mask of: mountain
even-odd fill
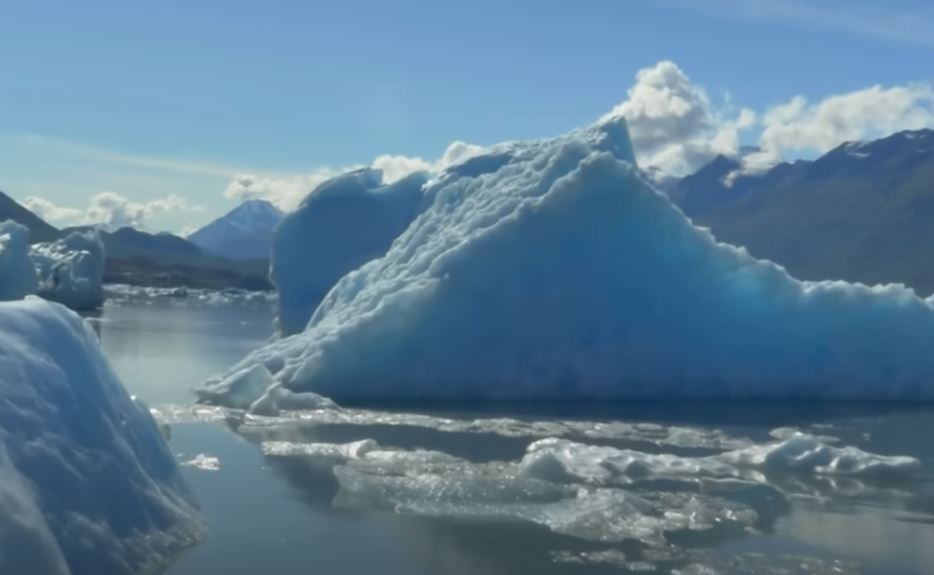
[[[284,216],[283,212],[266,200],[248,200],[221,217],[188,236],[190,241],[211,253],[232,259],[251,259],[268,258],[271,250],[273,231]]]
[[[59,237],[59,231],[41,218],[17,202],[7,195],[0,191],[0,221],[12,220],[25,226],[30,229],[30,241],[33,243],[53,241]]]
[[[934,130],[904,131],[872,142],[847,142],[815,160],[780,164],[762,174],[734,175],[738,162],[721,157],[671,188],[671,197],[696,223],[710,228],[719,240],[744,246],[756,257],[770,259],[785,266],[794,275],[803,279],[841,279],[872,284],[902,282],[927,295],[934,291],[934,151]]]
[[[107,256],[105,268],[104,283],[126,283],[136,285],[167,287],[184,286],[197,288],[220,289],[231,287],[255,290],[269,290],[272,286],[267,278],[268,260],[263,259],[234,261],[213,255],[186,239],[166,232],[152,233],[129,227],[125,227],[110,231],[98,228]],[[86,228],[90,226],[80,226],[63,229],[62,234]]]

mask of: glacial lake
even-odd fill
[[[203,454],[202,465],[184,465],[183,472],[201,504],[208,528],[207,539],[178,556],[163,572],[169,575],[219,574],[236,575],[317,573],[422,575],[463,574],[744,573],[799,573],[934,574],[934,407],[854,404],[647,403],[520,406],[357,406],[339,414],[316,414],[267,420],[192,409],[189,390],[267,340],[272,332],[272,314],[268,302],[216,304],[176,298],[114,300],[89,318],[124,385],[169,420],[171,447],[183,464]],[[796,430],[820,437],[831,446],[854,446],[874,454],[914,456],[923,464],[915,477],[855,477],[749,471],[739,483],[708,481],[691,475],[618,484],[602,475],[607,465],[593,467],[595,482],[559,486],[515,474],[529,444],[550,436],[645,457],[666,454],[678,465],[731,450],[774,442]],[[344,445],[366,439],[376,442],[354,447]]]

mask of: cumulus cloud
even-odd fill
[[[915,84],[887,87],[877,86],[827,97],[813,103],[799,95],[759,113],[747,107],[731,113],[732,106],[727,100],[720,106],[713,105],[704,88],[696,84],[673,62],[663,61],[654,66],[640,70],[626,100],[615,107],[608,116],[624,116],[628,123],[636,156],[641,167],[651,173],[667,176],[680,176],[694,171],[719,154],[738,156],[744,133],[748,135],[747,141],[758,141],[758,151],[744,156],[745,171],[761,171],[785,160],[828,151],[846,141],[879,138],[898,131],[934,126],[934,87],[928,84]]]
[[[311,173],[281,176],[260,176],[252,174],[243,173],[235,175],[224,191],[224,196],[241,202],[253,199],[266,199],[286,211],[294,209],[308,193],[312,189],[327,180],[346,171],[361,166],[354,166],[343,169],[321,168]]]
[[[84,223],[97,224],[102,224],[112,227],[130,226],[139,228],[144,227],[147,219],[154,216],[171,212],[182,212],[201,211],[200,206],[194,206],[185,199],[173,194],[142,203],[132,201],[125,197],[112,192],[102,192],[92,197],[90,206],[85,213]]]
[[[885,136],[898,131],[917,129],[934,126],[934,89],[931,85],[915,84],[885,88],[879,85],[852,92],[828,97],[812,105],[802,96],[795,96],[786,103],[772,107],[762,117],[762,131],[759,141],[760,152],[746,158],[747,169],[755,171],[767,168],[793,154],[813,152],[823,153],[846,141],[871,139]]]
[[[309,192],[325,181],[348,171],[365,167],[358,164],[337,168],[324,167],[306,174],[275,176],[263,176],[245,173],[235,175],[224,191],[224,196],[241,202],[252,199],[266,199],[286,211],[292,211]],[[467,160],[480,152],[483,147],[455,140],[446,149],[440,158],[434,161],[429,161],[420,157],[400,155],[380,155],[371,162],[370,167],[382,170],[384,182],[391,183],[418,171],[423,171],[436,173]]]
[[[102,224],[112,228],[127,226],[141,228],[145,227],[146,220],[151,217],[172,212],[199,212],[204,209],[200,206],[191,204],[187,199],[174,194],[144,202],[135,202],[119,194],[111,192],[101,192],[90,198],[90,205],[84,210],[76,208],[57,205],[46,199],[34,196],[25,199],[23,205],[44,219],[67,224]]]
[[[682,175],[692,172],[719,154],[737,154],[740,140],[739,132],[755,125],[756,114],[748,109],[742,109],[735,118],[726,118],[714,109],[704,89],[696,84],[672,61],[662,61],[652,67],[640,70],[636,76],[636,82],[628,92],[628,98],[613,109],[609,115],[626,117],[638,163],[644,168],[672,175]]]
[[[46,199],[34,196],[29,196],[21,204],[44,220],[50,222],[74,222],[79,220],[83,214],[82,210],[74,208],[59,206]]]

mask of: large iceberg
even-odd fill
[[[28,228],[11,220],[0,221],[0,301],[5,301],[21,299],[27,295],[35,292],[37,285],[36,274],[29,256],[29,237],[30,233]]]
[[[422,188],[426,181],[424,173],[415,173],[391,184],[384,184],[381,170],[361,169],[334,178],[320,185],[306,197],[296,211],[286,216],[276,229],[271,260],[271,278],[279,293],[277,323],[281,335],[290,335],[303,331],[318,304],[341,277],[371,260],[383,256],[395,238],[405,230],[417,214],[422,202]]]
[[[811,398],[934,399],[934,304],[901,285],[869,286],[839,282],[802,282],[791,277],[781,266],[751,258],[744,249],[718,243],[708,231],[697,227],[639,174],[623,119],[611,116],[593,126],[553,139],[500,145],[447,170],[423,187],[425,207],[383,256],[343,276],[322,301],[302,333],[270,343],[232,367],[227,376],[258,366],[269,372],[269,384],[296,391],[312,391],[340,400],[419,399],[692,398]],[[208,382],[201,398],[224,404],[224,395],[210,393],[222,376]],[[290,248],[302,254],[305,245],[297,243]],[[280,277],[279,290],[290,289]]]
[[[181,477],[179,469],[148,409],[130,399],[106,360],[92,331],[78,316],[59,305],[31,298],[24,301],[0,304],[0,490],[0,573],[59,575],[127,575],[146,572],[201,536],[204,527]]]
[[[105,260],[105,248],[96,230],[84,230],[73,232],[54,242],[38,244],[32,247],[31,255],[39,275],[39,284],[37,293],[44,298],[61,303],[73,309],[91,309],[99,307],[104,302],[104,293],[102,288]]]

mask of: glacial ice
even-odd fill
[[[787,483],[794,490],[801,481],[816,480],[824,474],[841,473],[908,480],[917,473],[921,463],[910,457],[888,457],[865,452],[853,447],[831,448],[810,435],[800,433],[788,439],[706,456],[684,456],[586,444],[552,437],[530,443],[520,461],[474,461],[429,449],[403,449],[380,445],[370,438],[347,443],[298,442],[279,440],[261,442],[263,453],[270,458],[294,458],[332,470],[340,486],[334,504],[344,508],[384,509],[405,514],[466,517],[498,517],[538,523],[558,533],[590,541],[617,542],[634,539],[650,546],[667,545],[675,532],[712,532],[734,523],[740,530],[764,527],[789,510],[789,499],[795,492],[786,492],[781,479],[789,474],[798,479]],[[842,471],[812,457],[808,462],[790,462],[787,454],[800,452],[799,445],[838,457],[848,457],[853,464]],[[781,463],[767,457],[748,457],[752,452],[777,456]]]
[[[391,184],[383,184],[381,170],[362,169],[342,175],[323,183],[310,193],[296,210],[285,217],[275,230],[271,264],[271,278],[279,293],[277,324],[282,335],[291,335],[303,331],[318,304],[341,277],[365,263],[384,254],[392,242],[414,219],[422,203],[422,187],[426,180],[425,173],[415,173]]]
[[[714,455],[699,457],[686,457],[669,454],[647,454],[642,452],[611,447],[586,445],[564,439],[546,438],[530,445],[521,465],[524,475],[555,481],[574,481],[599,484],[627,484],[652,478],[746,478],[749,470],[772,473],[802,473],[816,475],[833,475],[882,478],[909,478],[920,472],[921,461],[911,456],[884,456],[866,452],[854,446],[834,447],[822,442],[812,434],[798,433],[782,441],[755,445]]]
[[[33,245],[31,256],[39,276],[38,296],[61,303],[73,309],[93,309],[98,307],[105,301],[102,285],[105,261],[104,245],[95,229],[73,232],[54,242]]]
[[[203,526],[189,492],[151,414],[129,397],[107,362],[93,332],[80,317],[60,305],[33,297],[0,305],[0,435],[0,573],[40,573],[54,575],[75,575],[82,573],[129,575],[148,571],[202,535]]]
[[[11,220],[0,221],[0,301],[17,300],[35,292],[37,285],[36,274],[29,256],[29,228]]]
[[[695,227],[664,195],[652,189],[636,169],[624,121],[618,117],[555,139],[504,144],[447,171],[424,186],[426,206],[383,256],[343,276],[316,309],[304,332],[270,343],[231,368],[230,374],[262,363],[283,388],[320,393],[338,401],[392,399],[747,398],[789,398],[934,400],[934,357],[927,342],[934,341],[933,305],[902,285],[868,286],[838,282],[797,282],[780,266],[752,258],[743,249],[718,243],[707,230]],[[279,277],[285,319],[295,314],[298,326],[316,299],[292,291],[292,278]],[[277,245],[304,259],[308,250],[295,217]],[[307,305],[299,315],[292,297],[303,298]],[[348,227],[368,230],[369,219]],[[312,276],[318,266],[308,259],[307,273]],[[209,389],[225,376],[206,382]]]

